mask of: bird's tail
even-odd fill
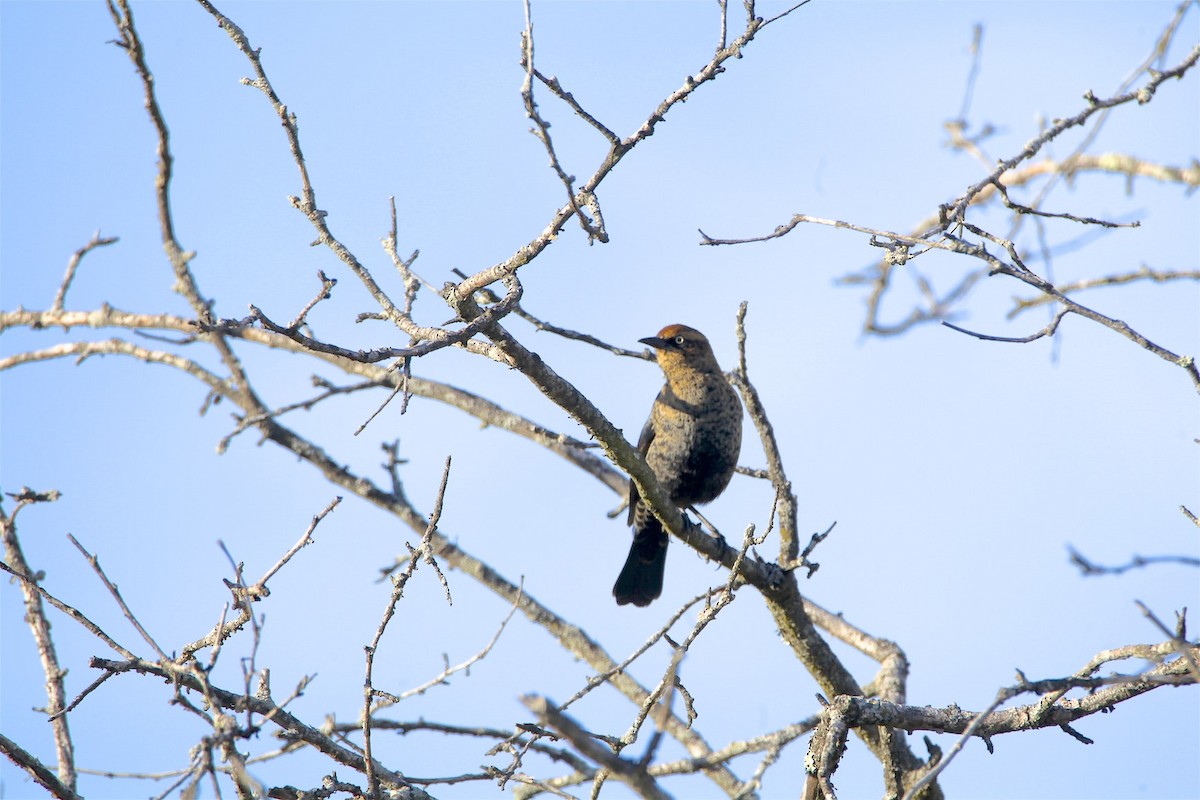
[[[669,539],[658,520],[649,514],[643,525],[636,530],[627,559],[613,587],[613,594],[618,605],[632,604],[639,607],[645,607],[662,594],[667,548]]]

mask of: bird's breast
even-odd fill
[[[719,384],[714,384],[709,391],[698,392],[692,397],[682,397],[677,393],[664,393],[655,405],[652,417],[655,435],[647,454],[647,460],[660,483],[679,507],[712,501],[724,490],[733,474],[740,451],[742,417],[741,406],[734,391],[722,378]]]

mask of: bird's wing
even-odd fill
[[[637,446],[638,450],[644,457],[648,452],[650,445],[654,438],[655,434],[652,417],[647,419],[640,434]],[[627,520],[627,525],[632,525],[634,521],[635,508],[640,497],[635,482],[631,479],[629,483],[629,508]]]

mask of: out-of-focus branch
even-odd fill
[[[1086,576],[1109,575],[1118,575],[1131,570],[1144,568],[1151,565],[1171,563],[1194,567],[1200,567],[1200,558],[1177,555],[1147,556],[1133,555],[1128,562],[1115,566],[1106,566],[1096,564],[1085,557],[1073,548],[1069,548],[1069,555],[1071,563],[1078,567],[1082,575]]]
[[[1177,6],[1173,18],[1167,23],[1147,58],[1130,72],[1117,89],[1117,93],[1127,92],[1143,75],[1153,75],[1155,65],[1160,69],[1166,68],[1166,57],[1170,46],[1174,41],[1186,14],[1192,4],[1191,0],[1181,0]],[[1090,147],[1103,129],[1113,109],[1108,107],[1099,112],[1094,123],[1067,157],[1068,160],[1083,155]],[[1053,176],[1044,184],[1032,203],[1033,207],[1040,208],[1042,203],[1053,190],[1060,179],[1071,180],[1073,176],[1069,173]],[[1009,238],[1014,237],[1027,217],[1022,215],[1017,215],[1008,234]],[[1193,159],[1193,166],[1200,169],[1200,164]],[[1132,189],[1132,177],[1128,181],[1128,187]],[[1195,189],[1194,184],[1189,188],[1189,192]]]
[[[1090,90],[1084,96],[1088,106],[1071,117],[1056,120],[1035,138],[1031,140],[1015,155],[999,162],[993,171],[985,178],[970,187],[956,199],[942,208],[938,226],[934,230],[946,230],[965,218],[966,209],[974,202],[973,198],[988,185],[1000,180],[1002,176],[1020,164],[1033,158],[1043,147],[1066,131],[1083,125],[1094,115],[1107,109],[1131,103],[1144,104],[1150,101],[1157,90],[1165,81],[1183,77],[1200,59],[1200,45],[1196,45],[1184,59],[1176,66],[1161,72],[1151,72],[1145,84],[1136,90],[1120,92],[1109,98],[1097,98]],[[935,232],[927,231],[924,239]]]
[[[1144,280],[1162,283],[1180,280],[1200,280],[1200,270],[1154,270],[1143,265],[1140,269],[1131,272],[1075,281],[1057,285],[1058,291],[1064,294],[1090,289],[1117,286]],[[1026,310],[1054,302],[1054,297],[1043,294],[1028,298],[1014,298],[1014,308],[1005,316],[1011,320]]]
[[[989,275],[987,267],[965,273],[953,285],[937,294],[921,292],[927,299],[925,307],[914,306],[905,318],[894,322],[885,322],[882,317],[883,301],[890,291],[897,276],[907,274],[915,280],[920,280],[911,270],[899,271],[894,268],[906,261],[894,259],[890,250],[888,256],[860,272],[843,275],[838,282],[845,286],[869,285],[864,331],[869,334],[887,336],[903,334],[917,325],[941,321],[963,301],[978,282]],[[1097,155],[1079,154],[1060,160],[1046,159],[1024,165],[1000,177],[1000,185],[1009,188],[1032,184],[1036,180],[1060,175],[1072,177],[1087,173],[1125,175],[1128,183],[1139,177],[1184,185],[1189,192],[1200,186],[1200,161],[1185,168],[1156,164],[1121,154],[1110,153]],[[874,233],[893,241],[914,245],[922,241],[921,234],[937,226],[939,217],[936,213],[915,224],[907,238],[880,231]],[[972,198],[972,207],[983,207],[999,197],[997,184],[990,184]]]
[[[982,239],[1001,246],[1008,255],[1008,262],[989,251],[983,242],[974,243],[947,232],[937,239],[926,239],[867,227],[841,221],[797,215],[789,223],[756,240],[760,241],[785,235],[801,223],[809,223],[853,230],[871,235],[871,244],[888,249],[893,267],[904,265],[909,259],[934,249],[947,251],[979,259],[988,265],[986,272],[974,272],[974,281],[986,275],[1006,274],[1032,287],[1064,306],[1062,313],[1073,313],[1103,325],[1152,353],[1184,369],[1196,388],[1200,392],[1200,371],[1193,356],[1177,354],[1148,339],[1123,321],[1105,315],[1066,296],[1061,290],[1029,269],[1018,254],[1014,243],[989,233],[969,223],[961,222],[962,227]],[[970,332],[944,322],[949,327],[979,337],[998,341],[1027,342],[1053,333],[1062,314],[1052,326],[1030,337],[1020,338],[992,337]],[[916,311],[906,325],[936,316]],[[716,240],[706,236],[706,242],[714,244],[742,243],[753,240]],[[968,284],[965,280],[956,291],[963,294]],[[943,315],[946,309],[939,306],[937,315]],[[916,253],[910,251],[914,246],[922,249]]]
[[[1131,182],[1137,176],[1184,184],[1191,190],[1200,185],[1200,161],[1186,167],[1169,167],[1118,154],[1087,155],[1081,147],[1064,160],[1031,162],[1047,144],[1074,127],[1093,124],[1092,135],[1110,110],[1126,105],[1148,103],[1166,80],[1182,78],[1200,59],[1200,45],[1195,46],[1176,66],[1157,71],[1144,64],[1110,98],[1099,99],[1090,91],[1084,95],[1087,106],[1072,116],[1055,120],[1011,158],[1000,160],[985,178],[967,188],[958,198],[941,206],[936,214],[921,222],[910,235],[800,214],[770,233],[746,238],[717,238],[700,231],[703,245],[724,245],[766,241],[784,236],[804,223],[846,228],[871,235],[871,244],[887,251],[879,263],[863,274],[842,278],[844,284],[870,284],[866,332],[892,336],[924,322],[942,321],[983,277],[1002,273],[1018,279],[1042,293],[1037,301],[1021,301],[1011,316],[1031,305],[1052,302],[1062,303],[1066,312],[1079,315],[1112,329],[1147,350],[1183,368],[1199,392],[1200,374],[1193,356],[1179,355],[1145,338],[1129,325],[1067,298],[1065,293],[1092,286],[1121,284],[1137,278],[1113,276],[1081,284],[1066,284],[1060,287],[1032,272],[1022,261],[1012,240],[1023,217],[1060,218],[1087,225],[1111,227],[1131,224],[1042,210],[1044,195],[1060,176],[1073,177],[1088,170],[1126,175]],[[983,260],[985,267],[965,273],[950,289],[937,293],[909,262],[932,250],[945,250]],[[886,325],[880,322],[880,304],[900,266],[916,282],[926,305],[915,306],[901,322]],[[998,197],[1015,216],[1016,223],[1007,237],[996,236],[966,221],[966,210]],[[1007,190],[1044,175],[1050,178],[1040,197],[1028,205],[1013,200]],[[1157,43],[1153,60],[1161,60],[1187,5],[1183,3]],[[1002,341],[1025,342],[1053,334],[1062,316],[1061,312],[1050,326],[1029,337],[979,337]],[[988,241],[1003,247],[1009,256],[1008,262],[986,251]],[[958,119],[950,129],[957,141],[972,144],[961,134],[966,123]],[[981,240],[973,244],[953,233],[957,229],[967,231]],[[1139,88],[1131,88],[1140,77],[1145,79]],[[1042,253],[1050,253],[1043,239]]]
[[[1153,163],[1120,153],[1096,154],[1081,154],[1060,160],[1047,158],[1001,174],[996,180],[972,193],[969,206],[978,207],[998,199],[1001,188],[1012,188],[1030,184],[1037,179],[1061,174],[1073,177],[1087,173],[1125,175],[1130,182],[1137,177],[1154,179],[1160,182],[1181,184],[1190,191],[1200,188],[1200,161],[1181,167]],[[740,238],[716,238],[700,230],[701,246],[735,245],[762,242],[782,237],[804,223],[829,225],[884,237],[905,243],[925,245],[940,226],[940,212],[918,222],[907,235],[796,213],[789,221],[778,226],[769,234]],[[841,282],[850,285],[869,282],[870,272],[842,277]]]

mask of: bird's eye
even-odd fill
[[[682,346],[685,342],[685,336],[680,335],[675,337],[674,341],[676,345]]]

